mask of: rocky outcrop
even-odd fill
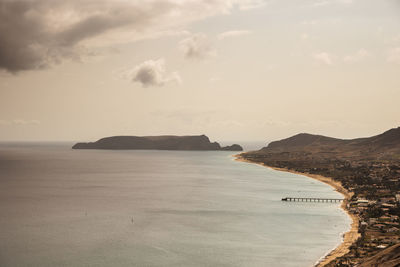
[[[234,144],[232,145],[223,147],[219,150],[230,151],[243,151],[243,149],[240,145],[236,144]]]
[[[146,136],[142,137],[134,136],[117,136],[102,138],[95,142],[83,143],[77,143],[71,148],[76,149],[99,149],[122,150],[133,150],[137,149],[150,150],[209,150],[213,151],[216,150],[239,151],[243,151],[242,147],[236,144],[234,145],[221,148],[218,142],[210,142],[209,138],[203,134],[199,136]]]

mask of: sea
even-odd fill
[[[309,197],[342,198],[333,188],[319,181],[300,175],[273,170],[259,165],[236,161],[233,156],[236,152],[216,151],[95,150],[71,150],[71,143],[1,143],[0,148],[0,267],[29,266],[162,266],[266,266],[309,267],[313,265],[342,241],[342,236],[350,227],[351,220],[337,203],[290,202],[280,201],[284,197]]]

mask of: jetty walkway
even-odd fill
[[[281,199],[283,200],[281,201],[290,201],[307,202],[339,202],[343,201],[343,199],[327,198],[310,198],[292,197],[286,197]]]

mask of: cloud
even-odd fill
[[[125,73],[125,77],[127,77],[134,82],[140,83],[143,87],[158,86],[162,86],[170,82],[174,82],[181,83],[181,79],[178,73],[176,72],[167,73],[165,67],[165,63],[164,59],[158,59],[156,60],[148,60],[138,65],[131,70],[130,70]]]
[[[335,17],[331,18],[328,17],[323,19],[309,20],[305,20],[301,22],[302,25],[311,27],[319,25],[337,25],[343,22],[343,20],[344,19]]]
[[[388,62],[400,64],[400,47],[396,47],[389,50],[387,54],[387,60]]]
[[[291,125],[292,123],[287,121],[277,120],[267,120],[264,124],[264,126],[269,127],[286,127]]]
[[[187,38],[184,39],[179,42],[179,47],[183,52],[185,57],[189,59],[203,59],[209,57],[215,56],[216,52],[214,48],[212,47],[211,42],[207,36],[205,34],[201,33],[196,33],[198,34],[193,34]]]
[[[331,3],[328,1],[318,1],[316,2],[315,2],[311,5],[315,7],[330,5],[329,4]]]
[[[333,59],[334,57],[328,53],[324,52],[320,52],[318,53],[314,53],[313,55],[314,61],[315,59],[318,63],[328,65],[332,65],[333,63]]]
[[[33,119],[34,120],[19,119],[15,119],[13,120],[0,120],[0,125],[39,125],[41,122],[37,120]]]
[[[154,0],[150,1],[134,0],[101,0],[97,1],[83,0],[56,1],[51,0],[0,0],[0,68],[13,73],[25,70],[43,69],[60,63],[66,60],[79,60],[93,48],[126,42],[134,41],[174,31],[191,22],[221,14],[227,14],[236,8],[240,9],[261,1],[253,0],[193,0],[189,1],[175,0]]]
[[[387,37],[384,41],[384,43],[387,45],[396,45],[400,43],[400,35],[395,35],[397,36]],[[381,32],[384,30],[380,27],[379,30]]]
[[[211,77],[209,80],[210,83],[215,83],[221,81],[221,78],[217,77]]]
[[[309,26],[310,25],[312,26],[317,24],[320,23],[316,20],[303,20],[301,24]]]
[[[267,4],[265,0],[243,0],[245,1],[241,1],[239,5],[239,9],[244,10],[248,10],[253,9],[260,8],[266,5]]]
[[[302,33],[304,34],[300,34],[302,35],[300,36],[302,40],[308,40],[310,38],[309,34],[305,33]]]
[[[17,72],[22,70],[41,69],[59,63],[65,58],[78,59],[85,52],[80,45],[82,41],[99,35],[113,29],[128,24],[143,24],[147,23],[140,11],[130,12],[121,10],[121,5],[112,6],[100,1],[98,6],[91,5],[89,1],[82,1],[82,7],[78,1],[67,2],[44,0],[31,1],[25,0],[19,1],[0,1],[0,35],[2,39],[0,43],[0,67],[10,72]],[[133,21],[133,17],[137,17],[137,21]]]
[[[231,31],[227,31],[222,33],[218,35],[218,39],[221,40],[225,39],[226,38],[235,37],[249,34],[252,32],[245,30],[233,30]]]
[[[205,109],[201,108],[201,109],[191,107],[189,108],[181,108],[169,110],[156,110],[149,113],[150,116],[153,121],[157,121],[157,125],[164,123],[168,125],[179,125],[181,131],[198,132],[204,131],[206,129],[213,129],[240,128],[244,127],[245,123],[239,121],[229,112],[225,110]]]
[[[370,56],[370,54],[367,50],[362,48],[363,49],[358,50],[355,54],[346,56],[343,59],[344,61],[348,63],[352,63],[360,61]]]
[[[312,4],[313,7],[320,7],[329,5],[334,4],[345,4],[350,5],[348,4],[353,4],[353,0],[329,0],[331,1],[324,0],[320,0],[313,3]]]
[[[15,124],[20,125],[36,125],[40,124],[40,121],[36,120],[28,120],[20,119],[16,119],[12,122]]]
[[[338,3],[347,4],[353,4],[354,2],[354,0],[337,0]]]

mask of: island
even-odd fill
[[[209,151],[243,151],[243,149],[240,145],[236,144],[229,146],[222,147],[218,142],[210,142],[209,138],[205,135],[193,136],[182,136],[164,135],[162,136],[118,136],[106,137],[94,142],[82,143],[78,143],[73,146],[72,149],[97,149],[120,150],[186,150]]]
[[[279,170],[300,173],[327,183],[334,187],[346,197],[342,206],[349,214],[353,220],[352,229],[345,234],[343,243],[329,254],[316,266],[352,266],[369,267],[376,266],[389,267],[400,266],[400,130],[400,126],[373,137],[346,140],[317,135],[302,133],[283,140],[273,142],[258,151],[253,151],[237,155],[239,160],[256,163]]]

